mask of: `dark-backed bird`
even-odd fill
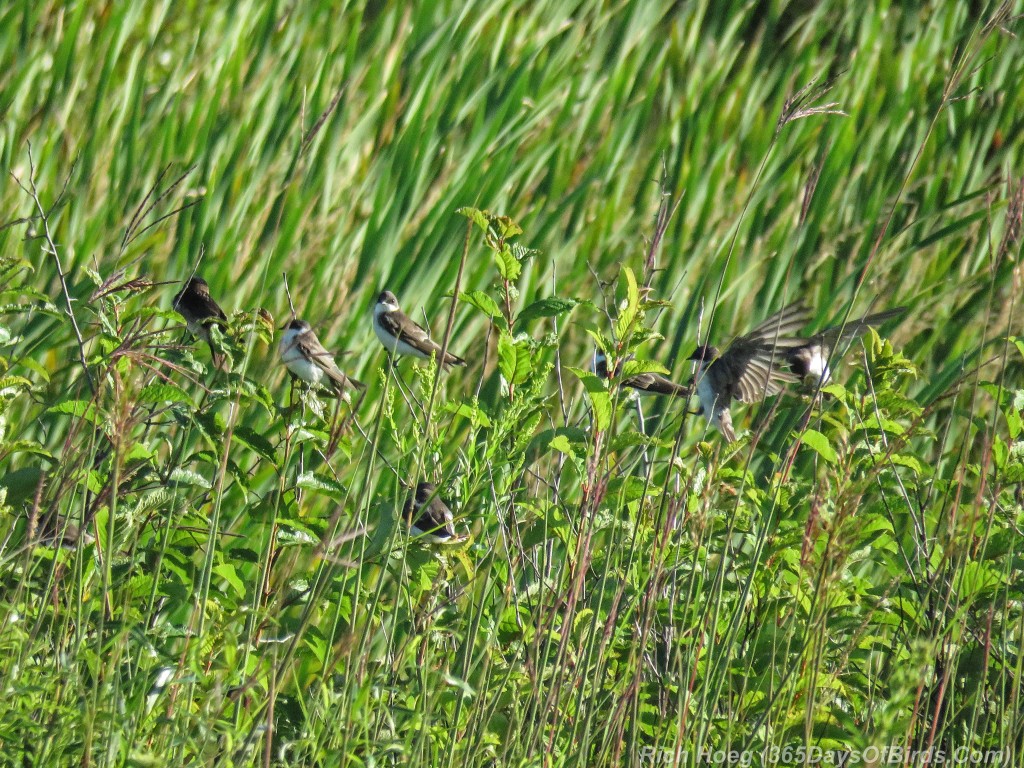
[[[440,543],[452,540],[455,536],[453,517],[451,510],[438,494],[436,486],[428,482],[420,482],[417,487],[415,493],[410,492],[405,504],[403,515],[412,535],[433,543]]]
[[[373,327],[376,335],[387,351],[393,355],[407,355],[423,359],[440,356],[441,346],[432,340],[426,330],[413,321],[401,311],[398,301],[394,294],[386,290],[380,293],[373,311]],[[466,361],[452,353],[446,353],[441,363],[444,368],[466,365]]]
[[[294,317],[287,325],[279,343],[278,351],[281,359],[292,374],[303,381],[311,384],[328,386],[342,396],[350,388],[365,389],[364,384],[346,375],[338,368],[333,354],[324,348],[308,322]]]
[[[641,395],[661,395],[688,398],[691,392],[689,387],[676,383],[656,372],[643,372],[621,379],[618,383],[622,386],[634,389]],[[595,374],[602,378],[609,379],[609,373],[606,354],[599,349],[595,351],[593,364]]]
[[[736,440],[729,408],[734,399],[744,403],[754,403],[781,392],[786,383],[794,383],[799,380],[794,374],[783,371],[778,367],[786,362],[787,351],[807,345],[807,339],[793,336],[808,321],[809,313],[802,305],[794,304],[771,316],[747,334],[734,339],[723,352],[710,345],[699,346],[688,358],[697,362],[694,380],[703,415],[730,442]]]
[[[828,363],[830,357],[839,345],[850,340],[866,331],[870,327],[875,327],[906,312],[906,307],[898,307],[893,309],[871,314],[822,330],[808,339],[806,344],[787,350],[786,357],[790,370],[802,380],[810,380],[817,385],[827,384],[831,376],[831,372]]]
[[[215,348],[211,338],[210,329],[211,324],[226,325],[227,318],[224,312],[211,296],[207,282],[198,276],[192,276],[173,299],[172,308],[184,318],[189,331],[206,342],[210,348],[215,367],[221,367],[223,357]]]

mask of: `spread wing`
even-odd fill
[[[809,317],[808,309],[799,304],[793,304],[768,318],[747,334],[735,339],[720,357],[711,364],[706,374],[712,377],[710,382],[723,401],[720,405],[727,406],[733,398],[745,403],[751,403],[779,394],[787,383],[795,383],[800,380],[793,374],[780,370],[777,366],[785,362],[785,350],[805,346],[807,339],[791,336],[805,325]]]
[[[797,338],[786,338],[793,337],[810,319],[810,311],[798,302],[788,306],[769,317],[747,334],[738,338],[730,345],[730,349],[741,341],[755,343],[770,344],[779,349],[796,347],[804,344],[805,340]]]
[[[830,349],[843,340],[850,339],[861,334],[870,327],[877,326],[906,312],[906,307],[899,307],[867,315],[857,319],[852,319],[843,324],[839,324],[825,329],[812,337],[812,341],[816,341]]]

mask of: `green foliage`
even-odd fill
[[[1024,343],[1019,336],[1023,33],[1014,3],[983,12],[960,3],[866,9],[847,4],[509,3],[196,5],[15,3],[0,12],[0,157],[7,172],[0,254],[0,765],[572,765],[703,764],[716,749],[805,761],[808,750],[1005,748],[1004,764],[1020,763],[1021,526],[1024,522]],[[679,361],[699,340],[730,338],[797,297],[816,310],[809,332],[856,312],[903,304],[907,315],[838,349],[833,380],[818,393],[796,387],[761,408],[735,408],[740,440],[728,447],[678,400],[639,403],[619,382],[652,371],[683,382],[690,371]],[[461,370],[386,358],[369,329],[369,307],[382,287],[470,365]],[[310,321],[345,371],[369,386],[344,397],[289,381],[277,359],[278,327],[294,313]],[[412,485],[433,481],[455,515],[456,540],[434,545],[410,536],[402,515]],[[195,270],[228,314],[207,345],[187,334],[170,298]],[[609,379],[587,367],[595,347],[608,357]]]

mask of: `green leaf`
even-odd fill
[[[523,232],[520,226],[508,216],[501,215],[492,217],[492,223],[501,239],[505,240],[517,236]]]
[[[95,406],[92,402],[80,400],[67,400],[50,407],[46,412],[51,413],[66,414],[82,419],[100,427],[102,426],[102,421]]]
[[[520,312],[515,321],[517,325],[528,323],[535,319],[545,317],[556,317],[571,311],[579,302],[572,299],[566,299],[555,297],[549,297],[536,300]]]
[[[471,220],[481,230],[486,233],[489,228],[489,223],[488,218],[484,211],[473,207],[462,207],[456,209],[456,213],[464,216]]]
[[[531,464],[552,449],[572,455],[572,446],[585,446],[588,440],[586,431],[577,427],[560,427],[553,429],[546,429],[534,436],[526,450],[526,465]],[[569,451],[562,450],[566,443],[569,447]]]
[[[610,426],[612,417],[612,405],[610,396],[604,380],[592,373],[575,367],[567,367],[581,382],[591,403],[596,427],[599,431],[604,431]]]
[[[340,483],[333,479],[316,475],[311,472],[307,472],[300,475],[296,481],[296,487],[315,492],[340,500],[344,500],[348,495],[347,489]]]
[[[496,321],[503,328],[507,327],[504,317],[498,305],[494,299],[486,293],[482,291],[472,291],[460,293],[460,301],[476,308],[489,317],[492,321]]]
[[[626,340],[631,333],[639,312],[639,290],[634,273],[629,267],[623,265],[621,269],[620,287],[625,284],[625,296],[619,305],[618,315],[616,319],[615,330],[616,338],[621,341]]]
[[[140,392],[138,398],[140,403],[162,403],[167,402],[192,404],[192,399],[186,392],[176,385],[169,383],[156,383],[145,386]]]
[[[615,343],[609,338],[596,329],[584,325],[584,329],[593,340],[598,349],[605,352],[606,356],[610,356],[615,349]]]
[[[446,412],[461,416],[467,419],[475,427],[480,427],[489,428],[493,425],[490,419],[477,405],[463,402],[458,404],[452,403],[448,403],[445,408]]]
[[[239,597],[245,597],[245,587],[243,581],[238,575],[234,565],[227,563],[223,563],[213,567],[212,572],[221,578],[236,592]]]
[[[259,455],[272,463],[276,464],[276,454],[273,446],[266,437],[249,427],[240,425],[235,428],[234,433],[234,437],[240,442],[248,447]]]
[[[627,378],[644,373],[656,373],[664,375],[669,375],[670,371],[658,362],[647,360],[633,359],[628,361],[622,366],[621,378]]]
[[[204,477],[197,472],[178,467],[171,472],[169,485],[172,487],[179,486],[189,486],[201,488],[207,490],[212,488],[211,483]]]
[[[498,346],[499,370],[506,381],[511,384],[521,384],[527,379],[531,370],[531,356],[529,348],[524,341],[514,341],[507,333],[503,332],[499,335]]]
[[[801,436],[800,441],[816,452],[829,464],[834,465],[838,463],[838,457],[825,435],[813,429],[807,429]]]
[[[515,257],[509,247],[505,246],[494,253],[494,259],[501,277],[505,280],[511,282],[517,280],[521,273],[521,264]]]

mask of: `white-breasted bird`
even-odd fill
[[[396,297],[391,291],[384,290],[379,295],[373,310],[373,327],[376,335],[390,355],[406,355],[424,359],[440,356],[441,348],[424,329],[402,312]],[[444,368],[466,365],[466,361],[448,351],[440,362]]]
[[[734,399],[744,403],[754,403],[781,392],[786,383],[794,383],[799,380],[794,374],[781,370],[779,366],[785,364],[787,351],[807,344],[807,339],[793,336],[808,321],[809,313],[801,304],[793,304],[768,318],[748,333],[733,340],[723,352],[710,345],[698,346],[688,359],[696,361],[694,380],[703,415],[730,442],[736,440],[729,408]]]
[[[299,379],[310,384],[327,386],[335,390],[339,395],[343,395],[349,388],[364,389],[364,384],[346,375],[338,368],[333,354],[325,349],[308,322],[294,317],[285,328],[279,343],[278,349],[280,358],[290,372]]]
[[[410,491],[403,510],[403,516],[410,529],[411,535],[432,543],[443,543],[455,538],[454,520],[451,510],[438,494],[436,486],[428,482],[420,482],[414,493]]]
[[[811,336],[804,345],[788,350],[786,356],[790,370],[802,380],[810,380],[813,384],[821,386],[828,383],[831,373],[828,363],[832,354],[839,345],[859,335],[868,329],[879,325],[906,312],[905,306],[867,315],[825,329]]]

